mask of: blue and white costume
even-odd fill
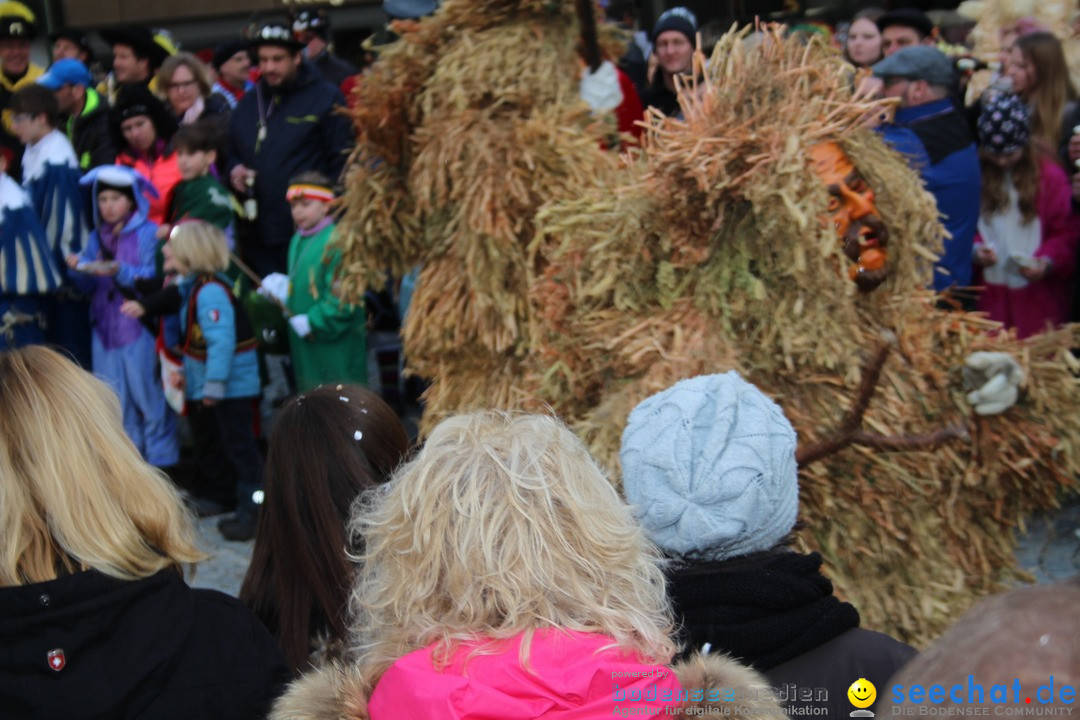
[[[6,174],[0,174],[0,351],[44,342],[46,299],[62,285],[62,278],[38,218],[24,189]]]
[[[58,130],[53,130],[36,143],[27,147],[23,157],[23,186],[27,191],[45,229],[47,237],[57,255],[57,261],[62,264],[69,255],[80,252],[86,232],[82,212],[82,196],[79,186],[81,172],[73,148],[65,135]]]
[[[87,230],[83,210],[83,197],[79,187],[81,172],[71,143],[61,131],[53,130],[36,143],[27,146],[22,161],[22,183],[41,222],[58,267],[64,267],[67,256],[82,251]],[[65,348],[83,367],[90,367],[90,338],[87,303],[67,286],[52,297],[49,303],[47,341]]]

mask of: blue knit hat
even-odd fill
[[[734,372],[686,379],[646,399],[631,412],[622,438],[621,457],[624,493],[647,536],[670,555],[722,561],[775,547],[793,529],[798,509],[798,484],[795,457],[796,433],[778,405]]]

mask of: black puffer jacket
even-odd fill
[[[165,571],[139,581],[117,580],[91,570],[45,583],[0,588],[0,716],[15,719],[43,718],[191,720],[264,718],[270,703],[290,677],[282,655],[266,629],[238,600],[212,590],[191,590],[175,572]]]

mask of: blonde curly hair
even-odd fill
[[[366,683],[371,687],[395,660],[414,650],[440,642],[434,657],[445,663],[459,644],[481,640],[503,640],[524,633],[520,659],[526,666],[533,630],[551,628],[607,634],[619,645],[655,663],[668,663],[675,651],[672,616],[666,596],[659,551],[647,541],[625,505],[582,444],[563,424],[553,417],[488,411],[450,417],[437,426],[416,458],[401,467],[387,486],[370,494],[354,510],[349,532],[364,539],[366,550],[349,604],[355,620],[350,650],[357,658]]]

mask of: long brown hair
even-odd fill
[[[324,386],[292,398],[279,412],[273,429],[264,476],[265,497],[257,529],[252,560],[240,591],[240,598],[272,631],[292,667],[298,672],[307,668],[313,640],[322,634],[333,644],[344,640],[347,630],[345,610],[355,568],[346,556],[347,537],[345,528],[353,501],[363,492],[385,482],[408,451],[408,436],[393,410],[375,394],[357,385]]]
[[[1032,136],[1046,146],[1039,149],[1055,154],[1062,138],[1062,120],[1067,102],[1076,100],[1077,94],[1071,80],[1061,43],[1056,36],[1048,32],[1036,32],[1017,38],[1016,45],[1027,63],[1035,69],[1035,82],[1026,99],[1032,106]]]
[[[1017,190],[1019,210],[1025,224],[1029,223],[1037,217],[1037,198],[1041,177],[1039,160],[1032,148],[1033,137],[1031,142],[1024,146],[1023,153],[1017,163],[1011,169],[1012,181]],[[999,213],[1007,209],[1009,197],[1005,179],[1008,172],[990,159],[990,153],[980,148],[979,152],[982,175],[981,190],[981,213],[987,215]]]

